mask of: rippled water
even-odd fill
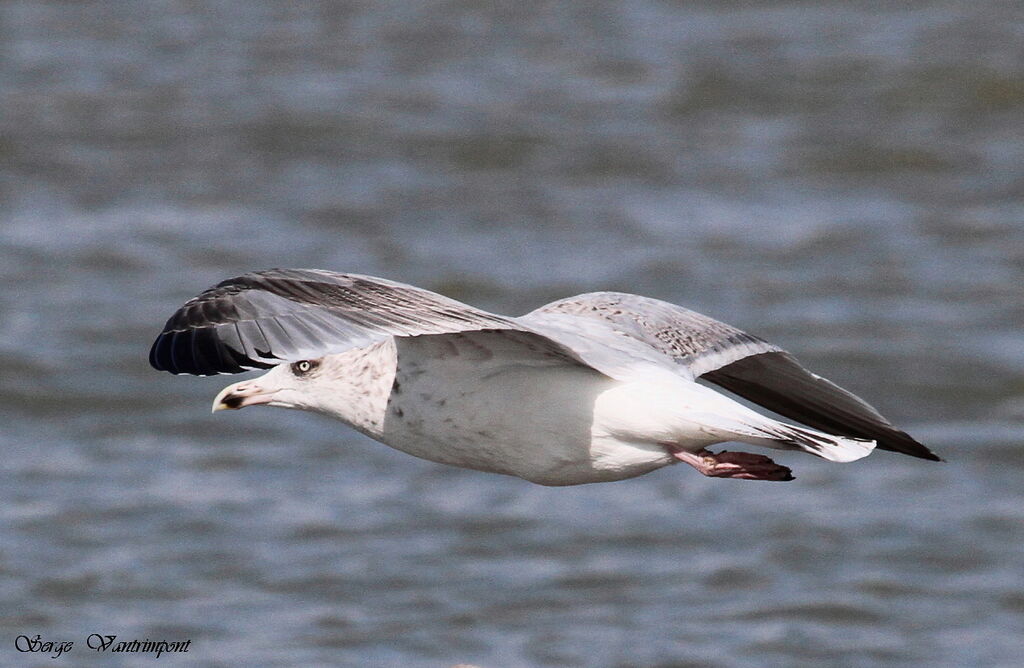
[[[0,663],[11,665],[134,665],[154,658],[86,652],[87,634],[193,640],[189,655],[163,655],[160,665],[629,666],[1018,666],[1024,647],[1024,92],[1024,12],[1013,2],[820,3],[648,2],[128,2],[16,0],[0,4],[0,443]],[[175,307],[202,288],[243,271],[274,266],[309,266],[376,274],[413,282],[500,312],[517,313],[572,292],[617,288],[662,297],[706,312],[786,346],[811,367],[855,390],[950,461],[938,465],[884,452],[847,466],[799,456],[783,457],[798,479],[785,485],[705,479],[680,466],[621,483],[558,489],[420,462],[315,416],[257,409],[212,417],[208,402],[227,380],[172,377],[147,368],[148,345]],[[15,652],[17,634],[77,641],[73,654],[55,660]]]

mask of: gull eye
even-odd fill
[[[293,363],[291,366],[292,371],[297,375],[303,375],[307,374],[318,366],[318,362],[311,360],[303,360]]]

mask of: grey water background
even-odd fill
[[[83,646],[88,633],[193,642],[189,654],[162,656],[160,666],[578,666],[1020,666],[1024,645],[1024,14],[1017,2],[350,2],[7,1],[0,4],[0,659],[3,665],[145,665],[153,656],[95,654]],[[319,417],[264,408],[210,416],[210,400],[230,379],[173,377],[147,367],[148,346],[174,308],[204,287],[244,271],[275,266],[317,267],[374,274],[411,282],[511,315],[568,294],[599,289],[637,291],[698,309],[783,345],[814,370],[856,391],[949,460],[941,465],[883,452],[847,466],[783,454],[798,480],[784,484],[705,479],[682,465],[620,483],[556,489],[415,460]],[[76,642],[60,660],[15,652],[17,634]]]

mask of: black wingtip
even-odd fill
[[[163,336],[161,333],[154,341],[150,349],[148,359],[151,367],[159,371],[164,370],[158,360],[158,351],[160,340]]]
[[[877,449],[892,451],[930,461],[943,461],[940,457],[906,433],[896,428],[872,407],[861,399],[824,378],[809,373],[790,355],[781,350],[748,356],[716,370],[704,373],[701,377],[778,414],[831,434],[877,441]]]
[[[930,461],[945,461],[931,450],[917,441],[907,433],[893,428],[878,428],[878,432],[874,437],[879,449],[891,451]]]
[[[925,460],[945,463],[948,461],[944,458],[939,456],[930,450],[924,447],[925,452],[921,454],[917,454],[905,453]]]
[[[932,461],[946,463],[947,460],[937,455],[933,452],[926,449],[926,452],[919,454],[915,453],[911,453],[901,452],[901,454],[904,454],[929,461]]]
[[[176,375],[181,372],[175,367],[171,353],[171,337],[174,333],[165,331],[160,334],[151,346],[149,357],[150,365],[155,369],[161,371],[166,371]]]

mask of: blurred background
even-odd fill
[[[190,654],[161,656],[161,665],[572,666],[1018,666],[1024,645],[1024,13],[1019,2],[490,2],[484,1],[244,2],[6,0],[0,4],[0,507],[0,657],[8,666],[54,663],[13,649],[19,633],[75,642],[74,665],[137,665],[142,656],[89,653],[86,634],[192,641]],[[174,309],[201,289],[244,271],[278,266],[355,271],[411,282],[501,313],[518,314],[557,297],[604,288],[644,293],[699,310],[783,345],[814,370],[852,389],[949,460],[941,465],[883,452],[851,465],[785,455],[798,480],[784,485],[703,478],[684,466],[619,483],[556,489],[415,460],[314,415],[255,409],[211,416],[211,397],[232,379],[175,377],[148,368],[148,347]]]

